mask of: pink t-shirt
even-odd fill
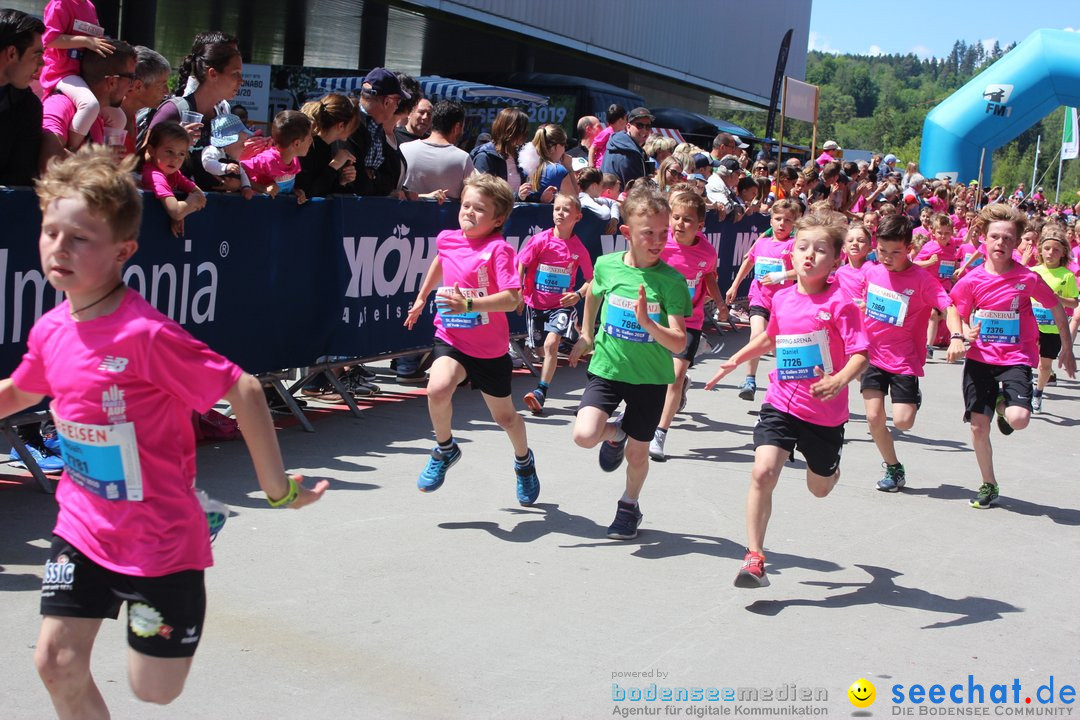
[[[865,294],[866,283],[865,272],[870,265],[875,264],[867,261],[860,268],[856,268],[849,264],[845,264],[836,270],[835,275],[835,281],[848,298],[853,299],[862,299]]]
[[[437,236],[437,250],[442,266],[442,287],[438,288],[438,293],[450,293],[456,283],[466,297],[488,296],[509,289],[519,289],[521,285],[516,266],[515,252],[500,234],[474,240],[468,238],[459,230],[445,230]],[[474,312],[445,316],[437,313],[435,318],[436,336],[457,349],[473,357],[488,359],[500,357],[508,352],[509,332],[508,321],[504,312]]]
[[[923,246],[915,259],[921,261],[927,260],[937,254],[938,260],[925,268],[932,276],[937,278],[947,290],[952,286],[952,277],[953,273],[959,265],[958,252],[959,248],[954,244],[943,246],[935,240],[928,240]]]
[[[930,238],[930,233],[929,229],[921,225],[914,228],[912,232],[913,236],[920,235]]]
[[[773,296],[777,291],[786,286],[777,284],[767,285],[762,285],[760,279],[770,272],[786,271],[792,269],[790,253],[794,243],[794,238],[779,241],[772,237],[759,236],[749,252],[753,265],[753,279],[750,286],[749,295],[750,306],[760,306],[768,310],[771,306]]]
[[[46,29],[42,37],[43,44],[47,45],[61,35],[104,37],[104,32],[99,23],[96,8],[90,0],[51,0],[44,9],[43,18]],[[81,57],[83,52],[90,52],[80,49],[59,49],[46,47],[44,51],[44,63],[40,76],[40,84],[46,93],[51,92],[63,77],[81,74]]]
[[[926,358],[926,336],[931,312],[934,308],[944,311],[952,302],[942,285],[925,269],[913,264],[903,271],[893,272],[883,265],[867,266],[865,273],[866,282],[864,327],[869,343],[868,362],[881,369],[896,374],[922,376]]]
[[[961,317],[967,319],[971,315],[969,324],[981,323],[979,335],[971,345],[966,357],[985,363],[998,366],[1035,366],[1038,361],[1038,329],[1031,305],[1032,297],[1046,308],[1058,305],[1058,297],[1038,274],[1018,264],[1002,275],[992,275],[984,264],[961,278],[951,292],[951,297]]]
[[[233,386],[242,375],[242,370],[198,341],[131,290],[127,290],[120,307],[111,314],[85,322],[72,320],[67,300],[41,317],[29,333],[27,351],[11,379],[21,391],[52,396],[51,411],[64,447],[66,467],[56,490],[59,513],[55,532],[103,567],[128,575],[154,577],[186,570],[201,570],[212,564],[207,520],[193,489],[196,471],[192,410],[205,412]]]
[[[554,229],[546,229],[532,236],[517,255],[517,263],[525,268],[523,295],[526,304],[535,309],[548,310],[560,307],[562,294],[575,291],[574,281],[579,267],[586,281],[593,278],[593,267],[590,255],[577,236],[573,235],[567,240],[560,239],[554,233]]]
[[[845,366],[851,353],[866,352],[868,344],[858,309],[836,284],[829,284],[823,292],[805,296],[796,285],[777,292],[772,299],[772,310],[766,332],[775,340],[777,368],[771,372],[765,402],[782,411],[813,424],[833,427],[844,424],[848,418],[848,392],[845,386],[834,399],[824,400],[812,396],[809,388],[819,380],[814,371],[814,367],[822,367],[827,374],[835,374]]]
[[[42,131],[52,133],[59,137],[62,143],[66,146],[71,126],[71,122],[77,110],[75,103],[69,98],[61,93],[55,93],[42,100],[43,112]],[[91,127],[88,137],[88,141],[99,144],[104,144],[104,118],[99,114]]]
[[[168,175],[148,161],[142,171],[142,181],[144,189],[154,192],[157,199],[174,197],[177,190],[186,193],[191,193],[197,188],[196,184],[178,171]]]
[[[667,242],[661,254],[661,260],[676,269],[686,278],[692,302],[692,315],[686,319],[686,328],[701,330],[704,320],[704,305],[708,294],[704,282],[707,275],[716,273],[718,258],[717,251],[702,233],[698,233],[694,244],[689,246],[679,244],[674,238],[669,230]]]
[[[960,265],[966,262],[978,251],[982,252],[982,247],[976,247],[973,243],[967,242],[958,245],[957,252],[957,261]],[[967,274],[972,270],[985,262],[985,257],[980,257],[975,259],[961,277]]]
[[[240,162],[251,181],[262,185],[277,184],[280,193],[290,193],[293,189],[295,178],[302,168],[298,157],[294,157],[290,164],[286,164],[282,161],[280,148],[271,146],[258,154]]]
[[[613,127],[608,125],[599,132],[595,137],[592,144],[594,151],[594,167],[600,170],[602,163],[603,157],[606,151],[606,147],[611,137],[615,132]]]

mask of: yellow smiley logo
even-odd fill
[[[866,708],[873,704],[876,698],[876,690],[873,684],[864,679],[859,679],[848,688],[848,697],[853,706],[860,708]]]

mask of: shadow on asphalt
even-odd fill
[[[498,523],[488,521],[439,523],[440,528],[450,530],[479,530],[489,533],[493,538],[507,542],[528,543],[551,534],[565,535],[588,541],[560,546],[569,549],[637,546],[631,554],[642,559],[662,559],[692,554],[696,554],[741,561],[746,551],[744,545],[721,537],[678,533],[642,527],[637,538],[629,541],[610,540],[606,538],[607,527],[587,518],[562,511],[557,504],[539,503],[529,508],[504,508],[512,516],[528,516],[507,529]],[[780,574],[783,569],[796,567],[822,572],[840,571],[841,566],[830,561],[780,553],[770,553],[770,572]]]
[[[1004,510],[1028,516],[1039,517],[1044,516],[1058,524],[1074,526],[1080,525],[1080,508],[1067,508],[1045,505],[1003,495],[997,501],[995,507]],[[901,492],[907,495],[916,495],[945,500],[965,500],[970,501],[976,493],[976,488],[967,488],[949,484],[931,488],[914,488],[907,486]]]
[[[937,629],[975,624],[1002,619],[1005,613],[1023,612],[1023,609],[999,600],[980,597],[948,598],[922,589],[899,585],[894,581],[903,574],[887,568],[867,565],[855,565],[871,575],[871,581],[864,583],[842,583],[826,581],[805,581],[800,584],[835,590],[842,588],[854,588],[851,592],[830,596],[820,600],[803,599],[775,600],[759,600],[746,607],[747,611],[760,615],[773,616],[790,607],[817,607],[827,609],[837,609],[876,604],[921,610],[955,616],[951,619],[926,625],[921,629]]]

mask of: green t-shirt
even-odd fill
[[[642,269],[626,266],[623,251],[600,256],[595,265],[591,292],[601,300],[600,327],[597,333],[594,352],[589,365],[589,372],[600,377],[630,384],[669,384],[675,381],[671,352],[655,340],[637,323],[633,309],[641,285],[645,286],[650,315],[655,322],[666,327],[669,315],[689,317],[693,311],[686,279],[682,274],[662,261],[651,267]]]
[[[1048,268],[1040,263],[1033,268],[1059,297],[1070,298],[1078,298],[1079,294],[1076,276],[1066,267]],[[1040,333],[1060,334],[1049,310],[1041,307],[1032,299],[1033,310],[1039,325]]]

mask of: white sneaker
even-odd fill
[[[666,462],[666,457],[664,447],[667,433],[663,432],[658,428],[654,434],[654,438],[650,441],[649,450],[649,454],[651,459],[658,462]]]

